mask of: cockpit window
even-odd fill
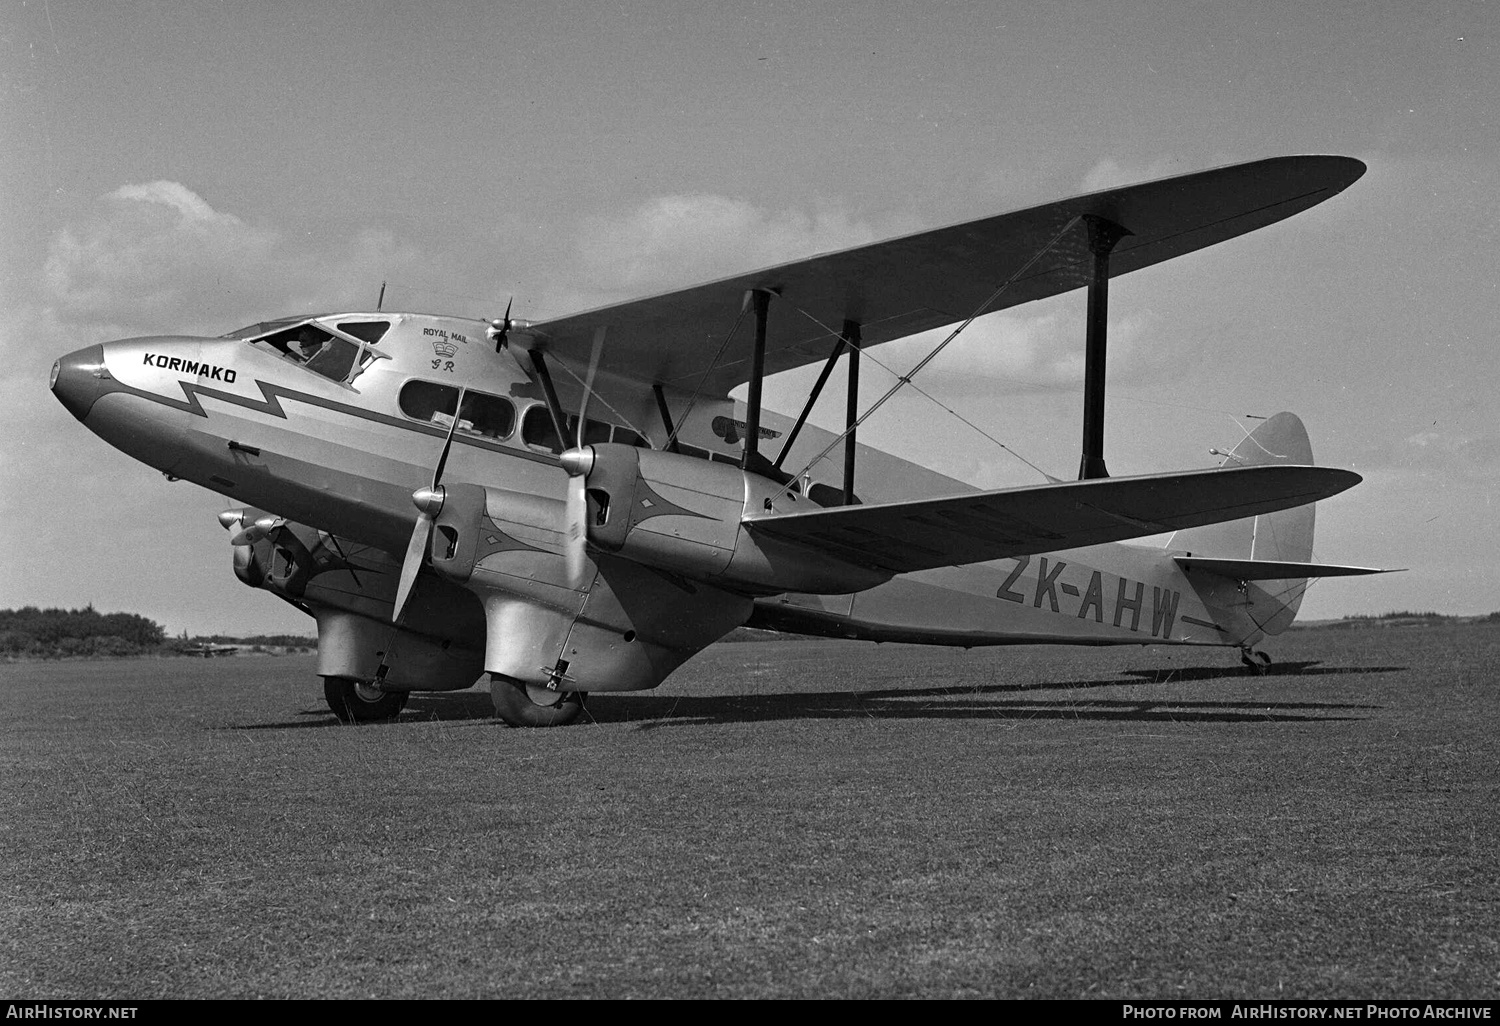
[[[509,435],[515,426],[515,408],[508,399],[472,390],[465,390],[457,431],[499,439]],[[399,397],[399,404],[403,413],[416,420],[433,422],[445,426],[452,425],[458,390],[453,386],[412,379],[403,385]]]
[[[269,348],[288,358],[333,381],[342,382],[348,378],[360,349],[354,343],[336,336],[313,323],[305,323],[256,339],[252,344],[264,348]]]
[[[268,349],[332,381],[343,383],[354,377],[357,359],[361,371],[368,365],[372,352],[305,319],[296,319],[289,321],[267,322],[225,336],[245,339],[257,348]],[[381,334],[389,327],[388,321],[350,325],[366,330],[378,328]],[[257,329],[272,329],[267,333],[258,334]],[[277,330],[283,323],[292,325]]]
[[[294,325],[305,321],[307,317],[292,317],[257,323],[248,326],[228,333],[221,337],[228,339],[253,339],[260,335],[271,333],[290,325]]]
[[[339,331],[352,336],[372,345],[378,343],[390,326],[390,321],[372,321],[370,322],[342,322],[337,325]]]

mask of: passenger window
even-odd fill
[[[491,438],[498,439],[510,436],[515,424],[515,408],[508,399],[470,390],[465,395],[462,413],[460,419],[460,430],[467,430]]]
[[[526,445],[556,453],[561,453],[562,449],[553,424],[549,410],[542,403],[530,407],[524,415],[522,425],[522,438]]]
[[[608,423],[588,419],[585,428],[583,445],[605,443],[611,441],[612,426]],[[578,417],[574,415],[567,418],[566,427],[569,434],[568,439],[570,446],[577,436]]]
[[[522,439],[528,445],[537,449],[558,453],[573,445],[577,435],[578,419],[576,415],[566,418],[565,425],[568,436],[564,445],[559,443],[550,413],[545,404],[536,404],[527,409],[522,422]],[[650,442],[634,430],[589,418],[585,423],[584,444],[599,444],[611,442],[650,449]],[[707,453],[703,452],[703,458],[707,458]]]
[[[407,416],[420,421],[435,421],[441,413],[450,421],[457,395],[457,389],[444,385],[412,379],[403,385],[399,397],[399,407]]]
[[[515,408],[508,399],[480,392],[467,391],[457,427],[459,432],[499,439],[508,436],[514,428]],[[401,412],[416,420],[430,422],[446,427],[452,425],[458,389],[452,386],[417,380],[412,380],[403,385],[398,400]]]

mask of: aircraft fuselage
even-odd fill
[[[294,602],[319,620],[321,673],[399,688],[465,688],[482,669],[536,687],[600,691],[652,687],[689,655],[739,623],[831,636],[962,645],[1049,642],[1096,644],[1252,644],[1262,635],[1246,593],[1217,577],[1183,573],[1162,549],[1117,544],[906,574],[888,580],[806,558],[805,582],[791,589],[762,585],[736,541],[739,514],[837,487],[836,468],[825,465],[791,490],[755,490],[758,479],[739,470],[746,424],[743,407],[724,398],[689,401],[682,389],[663,390],[683,416],[676,444],[703,468],[676,492],[658,482],[628,523],[640,545],[612,550],[602,526],[590,554],[598,573],[574,588],[562,570],[568,476],[544,390],[517,349],[496,349],[479,321],[400,313],[353,313],[271,322],[222,338],[167,336],[127,339],[89,347],[58,360],[52,387],[60,400],[94,433],[170,477],[191,481],[243,503],[270,524],[258,537],[241,533],[235,559],[240,577]],[[404,657],[388,643],[396,572],[417,518],[412,492],[427,485],[451,435],[444,476],[449,496],[411,614],[403,620]],[[617,389],[607,409],[592,407],[584,440],[661,451],[669,439],[649,393],[631,403]],[[967,490],[929,471],[861,445],[861,497],[868,502]],[[805,427],[793,456],[821,449],[832,436]],[[556,382],[564,408],[577,409],[577,372]],[[791,422],[767,411],[760,436],[781,438]],[[756,550],[768,582],[785,561]]]

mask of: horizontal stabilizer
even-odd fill
[[[1252,516],[1321,500],[1345,490],[1362,480],[1356,473],[1333,468],[1271,465],[1118,478],[1105,478],[975,493],[947,498],[833,508],[786,514],[755,514],[744,518],[745,527],[755,535],[812,547],[854,564],[893,574],[1087,546]]]
[[[1242,581],[1354,576],[1396,572],[1401,570],[1301,562],[1246,559],[1228,559],[1186,556],[1175,556],[1174,561],[1185,570],[1200,570]]]

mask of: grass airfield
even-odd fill
[[[397,724],[344,727],[326,711],[311,656],[0,664],[0,992],[11,998],[490,997],[1462,998],[1500,998],[1500,742],[1500,626],[1453,625],[1402,629],[1302,629],[1273,640],[1271,673],[1250,677],[1232,650],[1007,648],[968,651],[841,642],[725,643],[698,656],[655,692],[591,698],[585,723],[554,731],[520,731],[493,722],[486,689],[414,698]]]

